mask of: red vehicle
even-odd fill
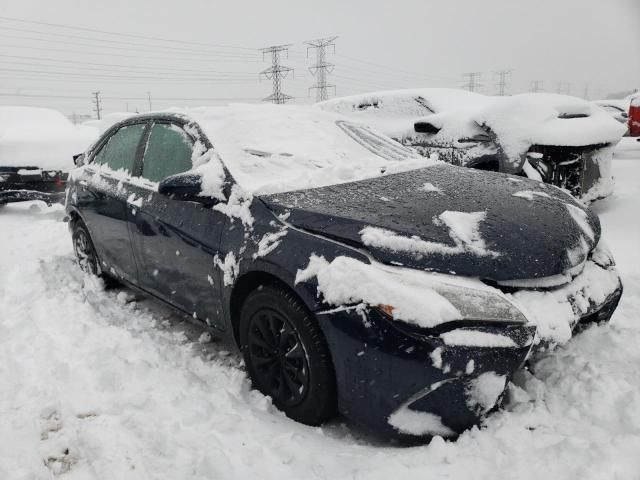
[[[640,137],[640,95],[631,100],[629,111],[629,118],[628,122],[629,130],[629,135],[635,137]]]

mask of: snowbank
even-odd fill
[[[84,151],[98,137],[98,130],[92,127],[82,126],[75,126],[62,114],[53,110],[42,108],[11,106],[0,106],[0,166],[33,166],[45,169],[58,169],[67,171],[73,168],[73,156]]]

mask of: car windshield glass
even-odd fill
[[[367,179],[391,173],[420,168],[434,164],[432,160],[419,156],[413,151],[365,126],[347,121],[338,116],[310,107],[273,105],[275,106],[236,106],[218,109],[206,109],[188,113],[198,123],[213,145],[227,169],[244,190],[253,193],[274,193],[325,186]]]

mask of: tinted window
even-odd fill
[[[192,163],[191,159],[193,148],[193,143],[189,136],[180,128],[175,125],[158,123],[153,125],[144,156],[144,160],[142,176],[147,179],[155,182],[159,182],[169,176],[186,171],[192,168]]]
[[[105,164],[113,170],[125,170],[128,174],[132,173],[134,163],[138,146],[146,125],[144,124],[133,125],[121,127],[116,133],[112,135],[94,158],[94,162],[98,164]]]

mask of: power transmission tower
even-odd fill
[[[543,81],[541,80],[532,80],[531,83],[530,92],[539,92],[543,91]]]
[[[96,112],[97,118],[99,121],[101,118],[101,114],[102,110],[101,103],[100,95],[100,91],[95,91],[97,92],[92,92],[93,97],[94,96],[93,100],[94,106],[94,111]]]
[[[332,72],[335,66],[334,64],[326,62],[326,51],[327,47],[333,47],[333,53],[335,53],[335,45],[334,41],[339,37],[333,36],[304,42],[308,45],[307,50],[307,56],[308,58],[310,49],[315,49],[316,53],[316,62],[314,66],[309,67],[309,71],[317,78],[317,83],[309,88],[309,90],[316,89],[316,101],[323,101],[328,99],[328,88],[333,88],[335,93],[335,85],[327,83],[327,74]]]
[[[505,69],[494,72],[498,77],[499,79],[496,85],[498,88],[498,96],[504,96],[506,88],[508,76],[509,78],[513,70]]]
[[[468,79],[468,80],[463,87],[472,92],[474,92],[481,86],[477,80],[479,80],[482,74],[481,72],[467,72],[463,74],[463,78]]]
[[[571,83],[567,82],[556,82],[556,93],[560,94],[563,93],[567,95],[569,95],[571,91]]]
[[[263,99],[263,101],[269,101],[275,104],[283,104],[292,97],[286,94],[281,91],[281,85],[282,81],[293,69],[289,67],[281,65],[280,60],[281,52],[285,52],[288,58],[288,49],[290,45],[277,45],[262,49],[263,59],[265,54],[271,54],[272,66],[259,73],[268,79],[272,80],[273,86],[273,93],[269,96]]]

